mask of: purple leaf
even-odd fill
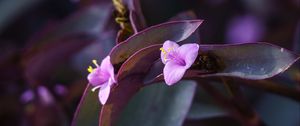
[[[142,87],[143,87],[142,79],[144,76],[145,72],[147,72],[150,67],[155,60],[157,59],[160,54],[159,48],[161,47],[160,43],[159,45],[155,45],[142,49],[131,56],[121,67],[117,75],[118,86],[112,89],[112,90],[108,99],[107,103],[102,107],[100,119],[100,124],[105,125],[110,125],[115,122],[115,121],[118,117],[125,106],[137,91]],[[118,100],[121,99],[123,100]]]
[[[193,12],[195,11],[189,10],[187,11],[185,11],[178,14],[174,17],[171,18],[170,21],[175,21],[186,20],[190,20],[197,19],[197,15]],[[188,38],[181,42],[181,44],[192,43],[199,43],[197,44],[201,43],[200,40],[199,29],[196,29],[194,33],[192,33],[192,35],[188,37]]]
[[[182,81],[178,84],[170,87],[162,83],[145,87],[142,88],[130,101],[122,112],[121,116],[118,119],[117,124],[124,126],[167,126],[182,126],[183,123],[189,110],[195,94],[196,87],[196,83],[191,81]]]
[[[141,8],[140,4],[140,0],[128,0],[128,6],[130,7],[128,7],[130,11],[130,21],[134,31],[136,32],[134,33],[136,33],[146,28],[146,22],[143,14]]]
[[[102,6],[92,6],[87,8],[76,13],[68,18],[55,28],[50,30],[43,34],[42,38],[34,40],[39,44],[34,44],[27,49],[22,60],[25,67],[25,75],[28,83],[33,84],[40,84],[49,77],[49,73],[59,64],[66,60],[67,60],[77,52],[95,40],[96,40],[102,29],[102,25],[106,20],[107,14],[103,14],[100,12],[107,12],[108,8],[102,8]]]
[[[42,80],[46,80],[50,75],[51,71],[55,70],[56,65],[62,63],[63,61],[68,59],[74,54],[80,50],[94,40],[94,38],[87,37],[71,36],[72,37],[65,38],[60,40],[53,43],[48,44],[38,49],[41,49],[33,55],[29,53],[28,52],[26,56],[24,56],[23,62],[25,65],[25,76],[29,84],[36,84],[47,83]]]
[[[147,83],[152,81],[150,80],[156,77],[161,74],[163,69],[164,65],[161,61],[162,60],[157,60],[153,65],[150,70],[147,74],[145,80],[144,78],[144,83]],[[178,21],[186,19],[190,20],[195,19],[197,18],[196,14],[192,11],[185,11],[180,13],[174,17],[169,20],[174,21]],[[179,43],[182,43],[180,44],[193,43],[200,43],[200,37],[197,29],[196,31],[186,39]]]
[[[99,125],[104,126],[111,126],[115,124],[117,119],[125,106],[126,106],[128,102],[131,98],[142,86],[142,76],[138,75],[134,75],[136,76],[131,76],[119,82],[117,87],[113,88],[112,89],[109,97],[105,105],[102,106],[101,112],[99,120]]]
[[[126,60],[122,65],[118,72],[117,77],[119,84],[112,91],[109,98],[107,103],[103,106],[100,119],[100,125],[114,125],[119,117],[124,108],[128,103],[131,98],[144,86],[143,79],[155,61],[159,59],[160,53],[159,48],[163,46],[161,45],[165,40],[173,38],[180,41],[190,36],[203,21],[197,20],[191,20],[189,21],[179,21],[162,24],[145,30],[135,35],[127,40],[124,45],[119,45],[123,51],[122,53],[128,53],[129,50],[123,50],[129,48],[133,47],[135,51],[130,52],[129,59],[125,58],[121,60]],[[168,122],[178,125],[182,124],[184,119],[185,114],[188,110],[192,100],[195,89],[195,84],[182,84],[175,87],[166,89],[162,92],[161,101],[168,103],[167,101],[174,102],[181,102],[175,105],[165,105],[159,108],[168,112],[164,113],[169,116],[162,118],[166,121],[156,123],[162,125]],[[163,85],[158,85],[159,88],[148,88],[142,91],[147,94],[158,91]],[[154,104],[150,104],[144,107],[148,107],[151,112],[151,108],[157,105],[158,103]],[[137,121],[129,124],[141,124],[141,122]],[[142,113],[138,113],[132,118],[138,117]],[[180,97],[185,97],[184,101],[176,101],[183,98]],[[177,108],[181,110],[172,111],[173,109]],[[156,118],[152,120],[160,120],[161,118]],[[185,26],[188,29],[184,29]],[[173,120],[174,117],[177,120]],[[124,62],[122,61],[117,63]]]
[[[203,54],[207,53],[211,55],[209,57],[213,56],[213,60],[218,60],[218,64],[214,61],[208,64],[203,62],[202,65],[206,66],[206,68],[209,64],[212,70],[208,70],[203,68],[192,68],[185,73],[184,78],[212,77],[216,76],[220,76],[235,77],[245,79],[258,80],[270,78],[286,70],[297,61],[300,57],[285,49],[271,44],[265,43],[248,43],[244,44],[236,44],[214,45],[200,45],[199,54]],[[163,77],[162,74],[155,76],[155,79],[152,78],[145,80],[148,84],[156,82],[163,81]],[[196,63],[197,61],[200,59],[196,59]],[[218,66],[212,66],[216,64]]]
[[[44,30],[41,37],[37,36],[33,36],[36,37],[40,37],[37,39],[33,38],[37,43],[37,44],[33,46],[44,46],[41,44],[46,44],[71,35],[71,36],[75,34],[84,34],[97,36],[102,30],[104,25],[108,19],[109,14],[110,6],[105,5],[101,5],[97,6],[93,5],[95,6],[90,6],[80,10],[64,20],[59,24],[55,26],[51,25],[47,27]]]
[[[171,40],[177,42],[181,41],[185,39],[191,35],[200,25],[202,22],[202,20],[187,20],[183,21],[177,21],[165,23],[148,28],[132,36],[123,42],[114,47],[112,51],[110,52],[111,60],[112,64],[118,64],[123,62],[134,53],[139,50],[148,46],[155,44],[161,44],[165,41],[167,40]]]
[[[101,105],[99,102],[98,97],[98,93],[94,92],[93,92],[90,90],[94,87],[89,84],[88,84],[83,94],[79,104],[77,107],[75,114],[72,121],[72,126],[82,126],[86,125],[87,126],[98,125],[98,122]]]
[[[237,77],[245,79],[250,79],[257,80],[269,78],[274,76],[284,71],[290,67],[295,61],[299,59],[299,56],[294,54],[286,49],[270,44],[266,43],[249,43],[247,44],[225,45],[200,45],[200,51],[204,52],[208,52],[219,57],[219,58],[224,66],[224,69],[212,74],[199,75],[199,77],[214,76],[228,76]]]
[[[160,49],[162,45],[160,44],[156,44],[158,45],[153,45],[142,49],[135,53],[127,60],[123,63],[117,75],[117,80],[121,80],[130,75],[132,75],[137,74],[142,75],[146,74],[153,63],[153,62],[157,60],[160,54],[159,47]]]

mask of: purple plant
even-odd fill
[[[282,72],[291,66],[294,62],[298,60],[298,56],[283,48],[265,43],[255,43],[228,45],[209,45],[187,44],[180,46],[175,42],[181,41],[188,37],[196,30],[194,26],[198,27],[202,22],[202,20],[185,20],[179,21],[169,22],[153,26],[135,34],[114,47],[110,53],[111,60],[110,60],[117,72],[116,80],[119,84],[113,88],[107,101],[102,107],[100,116],[99,125],[114,125],[124,108],[135,94],[142,88],[161,81],[166,81],[167,85],[172,85],[182,79],[192,79],[200,82],[200,79],[210,77],[231,77],[244,79],[257,80],[266,79],[274,76]],[[244,116],[242,112],[237,112],[233,109],[229,111],[245,125],[261,125],[261,120],[251,122],[252,118]],[[207,90],[226,107],[230,108],[231,104],[227,99],[220,95],[213,87],[205,86],[204,88]],[[90,101],[83,99],[75,116],[75,120],[79,119],[81,113]],[[150,81],[145,81],[146,76],[151,70],[162,71],[151,77]],[[166,66],[162,69],[161,67],[156,68],[153,64],[159,60]],[[89,96],[89,85],[83,97]],[[246,107],[250,112],[256,116],[256,113],[250,108]],[[243,101],[237,101],[238,106],[245,104]],[[76,125],[76,121],[72,123]],[[177,30],[182,28],[182,31]],[[235,96],[239,99],[240,96]],[[173,40],[173,42],[168,40]],[[260,50],[260,52],[255,51]]]
[[[198,55],[199,45],[197,44],[187,44],[180,46],[174,42],[170,41],[165,41],[162,48],[160,48],[161,52],[161,60],[165,65],[164,70],[163,68],[164,79],[167,85],[172,85],[176,83],[181,80],[186,70],[190,68],[196,59]]]
[[[127,27],[121,26],[122,30],[120,31],[116,39],[118,43],[109,53],[110,61],[114,68],[116,75],[117,86],[112,88],[106,103],[102,105],[99,117],[99,125],[103,126],[112,125],[117,125],[119,121],[129,125],[142,125],[142,122],[137,121],[129,122],[125,120],[135,120],[127,118],[122,113],[131,113],[136,110],[128,108],[128,104],[133,108],[140,108],[132,103],[140,104],[145,103],[142,111],[152,112],[152,104],[145,101],[141,103],[142,99],[134,99],[139,96],[139,92],[142,88],[145,93],[147,89],[151,90],[150,85],[160,82],[164,82],[168,85],[172,85],[186,79],[193,80],[203,87],[218,103],[229,111],[229,113],[243,125],[262,125],[263,123],[256,112],[249,105],[245,100],[239,86],[235,83],[227,84],[229,79],[240,80],[255,81],[270,78],[286,70],[300,58],[298,56],[283,48],[271,44],[263,43],[232,44],[216,45],[212,44],[208,45],[202,44],[184,44],[180,46],[176,43],[184,40],[190,37],[196,39],[193,41],[199,41],[195,34],[193,34],[202,23],[202,20],[179,20],[160,24],[146,28],[144,23],[143,16],[135,2],[135,1],[124,2],[129,8],[130,17],[131,27]],[[91,85],[87,86],[86,90],[80,103],[73,121],[73,125],[88,123],[93,120],[86,120],[82,114],[90,107],[89,103],[93,102],[89,89],[95,86],[89,78]],[[210,85],[210,77],[222,78],[224,84],[233,96],[229,99],[221,95],[214,87]],[[185,89],[189,95],[185,105],[190,107],[195,90],[195,86],[184,84],[178,84],[175,94]],[[289,93],[280,91],[268,84],[261,84],[260,86],[256,85],[250,85],[273,92],[280,92],[280,94],[298,100],[297,91],[291,91],[295,93]],[[177,125],[182,124],[189,107],[184,107],[182,112],[177,114],[175,110],[168,112],[179,119],[175,121],[169,120],[168,124]],[[133,27],[134,34],[127,38],[124,32]],[[148,114],[137,113],[136,117],[143,118],[147,118]],[[180,19],[193,18],[193,14],[186,14],[186,17],[181,15]],[[155,92],[148,91],[148,96]],[[126,7],[124,6],[116,6],[118,11],[118,7]],[[162,109],[160,114],[164,114]],[[187,40],[187,43],[192,42]]]
[[[102,60],[100,67],[97,63],[96,60],[93,60],[93,64],[97,67],[93,69],[90,65],[88,69],[88,70],[90,73],[87,78],[88,79],[90,84],[95,87],[92,89],[93,93],[96,89],[100,88],[98,94],[99,100],[103,106],[106,102],[109,96],[111,88],[116,82],[114,75],[114,69],[110,61],[110,57],[108,56]]]
[[[300,99],[299,84],[300,80],[299,59],[299,14],[295,12],[300,7],[293,1],[281,1],[245,2],[224,1],[212,2],[208,0],[197,1],[167,0],[72,0],[35,2],[31,0],[20,2],[16,0],[3,0],[0,5],[8,6],[0,8],[0,39],[1,43],[0,66],[0,102],[0,125],[27,125],[40,126],[49,125],[58,126],[62,125],[85,126],[113,126],[117,125],[126,126],[139,125],[148,126],[183,126],[203,125],[207,126],[222,125],[238,125],[253,126],[270,125],[275,126],[288,125],[298,125],[297,118]],[[86,69],[92,59],[93,65]]]

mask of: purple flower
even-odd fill
[[[106,102],[109,96],[111,87],[116,81],[114,75],[114,69],[110,61],[110,56],[106,56],[102,61],[100,67],[97,63],[96,60],[93,60],[93,64],[94,63],[96,67],[94,70],[90,65],[88,69],[88,70],[90,73],[87,78],[88,78],[90,84],[94,86],[95,87],[91,90],[94,91],[100,87],[98,95],[99,99],[99,100],[103,106]]]
[[[183,76],[186,70],[191,67],[197,57],[199,48],[199,45],[197,44],[185,44],[181,46],[180,46],[174,42],[167,40],[169,41],[164,42],[163,47],[159,50],[161,50],[161,57],[162,61],[165,65],[165,66],[163,70],[164,79],[167,85],[172,85],[178,82]]]

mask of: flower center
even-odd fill
[[[160,48],[160,50],[161,50],[163,54],[163,58],[165,59],[162,59],[166,62],[172,60],[176,62],[178,64],[184,66],[186,65],[185,61],[177,54],[176,49],[175,51],[173,47],[171,47],[166,50],[164,48]]]
[[[87,70],[90,74],[91,73],[96,69],[91,66],[89,66]],[[93,64],[97,67],[99,67],[99,66],[96,60],[92,60]]]

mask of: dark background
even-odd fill
[[[41,40],[54,38],[50,35],[46,38],[42,39],[51,29],[62,26],[69,16],[79,12],[93,4],[105,4],[111,2],[107,0],[29,0],[25,1],[15,0],[0,0],[0,7],[0,99],[0,125],[5,126],[20,125],[24,126],[35,125],[70,125],[74,113],[83,91],[87,83],[86,77],[87,73],[86,68],[90,65],[93,58],[100,59],[108,53],[115,41],[100,43],[116,34],[116,30],[107,30],[118,28],[110,16],[106,17],[108,26],[102,26],[105,31],[109,31],[99,35],[97,40],[83,46],[86,48],[75,49],[71,56],[61,61],[55,60],[38,65],[41,74],[48,73],[43,76],[39,76],[38,80],[32,79],[31,74],[27,74],[30,70],[35,68],[35,63],[44,58],[63,57],[66,55],[45,55],[44,50],[55,48],[69,39],[46,42]],[[249,42],[267,42],[278,45],[293,51],[298,54],[300,53],[300,0],[141,0],[141,5],[146,21],[149,26],[165,22],[178,13],[185,11],[194,11],[198,18],[205,20],[199,30],[202,44],[244,43]],[[298,102],[283,97],[254,90],[249,88],[249,98],[256,109],[266,123],[272,126],[300,126],[300,107]],[[294,76],[287,74],[282,75],[290,80],[280,80],[290,85],[297,84]],[[203,100],[196,96],[192,109],[197,109],[197,100]],[[32,63],[26,61],[39,54],[39,57]],[[299,74],[299,67],[293,66],[290,71],[296,70]],[[203,95],[200,89],[197,95]],[[193,117],[193,112],[188,114]],[[104,11],[105,12],[109,13],[112,11]]]

